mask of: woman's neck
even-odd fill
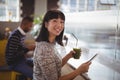
[[[55,41],[55,37],[54,36],[50,36],[49,39],[49,40],[50,43],[54,43]]]

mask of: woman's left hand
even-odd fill
[[[75,52],[76,51],[72,50],[68,53],[69,58],[73,58],[73,54],[75,54]]]

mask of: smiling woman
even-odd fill
[[[69,59],[73,57],[74,56],[72,55],[76,53],[72,50],[63,58],[61,57],[59,52],[61,51],[57,50],[57,45],[62,46],[63,46],[63,42],[62,42],[64,30],[65,14],[58,10],[51,10],[49,11],[45,14],[42,24],[42,28],[41,26],[40,32],[36,40],[37,41],[36,44],[36,48],[34,54],[33,60],[34,64],[33,77],[34,80],[71,80],[73,79],[80,74],[88,71],[89,67],[89,66],[91,63],[92,62],[87,62],[82,64],[82,65],[79,66],[79,68],[68,74],[63,76],[61,76],[61,68],[66,64]]]

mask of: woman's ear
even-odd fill
[[[48,27],[48,23],[46,21],[45,23],[45,28],[47,28]]]

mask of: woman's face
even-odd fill
[[[56,19],[52,19],[47,23],[45,25],[48,30],[49,34],[49,36],[51,36],[55,37],[59,35],[61,35],[59,34],[63,31],[64,27],[64,20],[60,19],[62,18],[58,18]]]

